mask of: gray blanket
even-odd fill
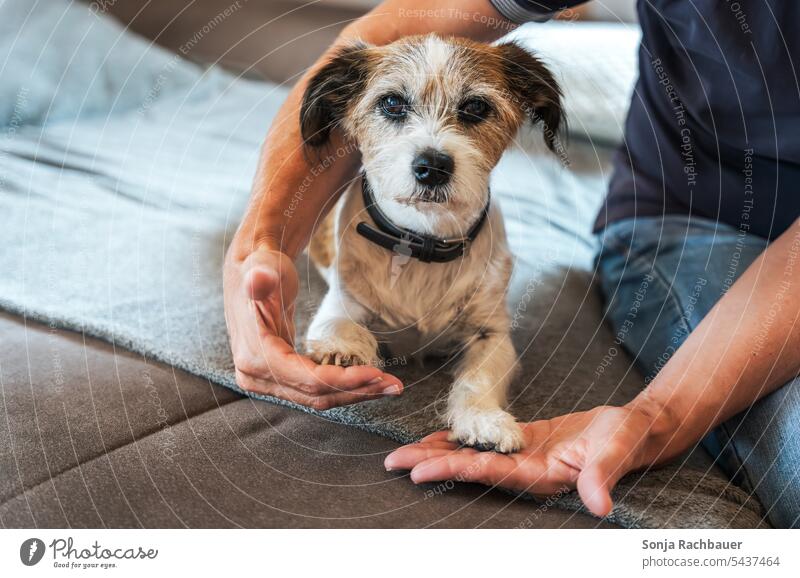
[[[243,80],[218,69],[195,66],[132,35],[107,18],[89,13],[85,6],[61,2],[32,3],[8,0],[0,4],[0,149],[0,307],[28,317],[100,337],[236,389],[222,311],[220,270],[223,254],[245,205],[262,137],[286,90],[270,84]],[[603,320],[601,300],[593,284],[594,241],[589,229],[603,194],[610,150],[575,141],[570,147],[569,169],[534,145],[507,154],[493,178],[493,194],[503,208],[517,264],[507,306],[516,322],[515,340],[524,367],[513,393],[513,413],[522,420],[541,419],[602,404],[624,403],[642,388],[642,379],[623,352],[618,352]],[[726,480],[700,450],[670,467],[626,477],[617,488],[611,520],[627,527],[755,527],[762,523],[760,505]],[[436,367],[398,366],[396,371],[408,386],[403,396],[324,412],[319,415],[407,443],[441,427],[438,411],[451,379]],[[303,281],[298,331],[302,332],[325,287],[303,259],[299,264]],[[576,494],[570,493],[554,500],[558,507],[583,509]]]

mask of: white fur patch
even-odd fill
[[[509,453],[520,450],[524,445],[524,439],[522,431],[512,415],[499,408],[491,409],[467,408],[454,411],[450,417],[451,434],[447,437],[451,440],[473,446],[481,446],[503,453]]]
[[[425,63],[428,70],[434,74],[442,74],[446,72],[453,55],[453,47],[442,39],[436,36],[427,36],[425,46]]]

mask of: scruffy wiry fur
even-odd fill
[[[322,152],[333,129],[338,127],[361,151],[363,167],[380,210],[398,226],[442,238],[462,238],[487,204],[490,173],[526,119],[544,125],[545,143],[552,149],[562,118],[560,91],[548,69],[533,55],[514,44],[491,45],[430,35],[407,38],[383,47],[354,44],[344,48],[310,80],[301,109],[301,131],[307,146]],[[321,363],[352,364],[379,364],[379,340],[395,355],[418,355],[429,352],[456,355],[455,380],[449,397],[447,417],[454,440],[507,452],[519,449],[524,441],[519,426],[505,409],[507,390],[518,364],[511,341],[505,299],[512,266],[499,208],[492,203],[485,224],[465,256],[447,263],[425,263],[375,245],[354,230],[360,221],[372,222],[364,209],[360,179],[353,183],[314,237],[309,253],[328,279],[329,290],[307,332],[306,347],[312,358]],[[434,203],[416,181],[411,169],[413,158],[425,148],[444,151],[455,160],[452,175]],[[401,123],[382,114],[381,103],[387,95],[401,95],[409,106]],[[465,122],[458,109],[475,97],[488,104],[488,111],[480,122]]]

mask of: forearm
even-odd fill
[[[641,408],[653,415],[654,425],[650,436],[654,462],[662,462],[678,455],[693,445],[717,425],[748,407],[760,398],[779,387],[800,373],[800,219],[757,258],[708,314],[649,385],[630,405]]]
[[[382,45],[408,35],[436,32],[445,35],[458,35],[489,42],[509,31],[511,25],[500,16],[487,0],[387,0],[345,29],[334,44],[306,73],[291,91],[273,122],[265,141],[248,208],[231,246],[228,258],[240,262],[255,250],[262,247],[283,252],[292,257],[297,256],[307,244],[314,225],[325,211],[331,208],[333,197],[354,175],[358,165],[358,152],[339,134],[333,134],[330,146],[319,158],[305,154],[299,126],[299,109],[307,82],[341,45],[356,38],[371,44]]]

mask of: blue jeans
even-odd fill
[[[648,380],[654,376],[736,279],[769,244],[765,239],[744,233],[730,226],[694,217],[672,216],[629,219],[612,224],[600,233],[601,247],[598,259],[598,270],[607,308],[607,316],[615,332]],[[800,527],[800,378],[796,378],[721,425],[701,442],[735,483],[758,496],[772,525],[776,527]]]

